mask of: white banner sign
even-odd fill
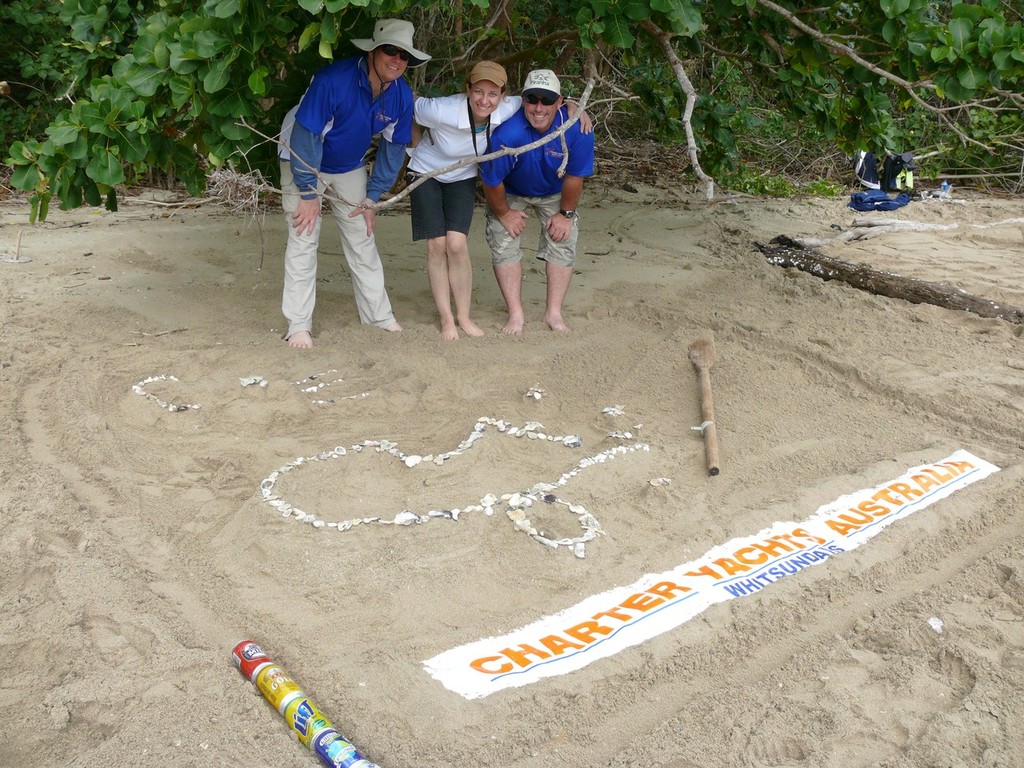
[[[714,604],[760,591],[777,581],[863,544],[889,525],[999,470],[996,466],[961,450],[941,461],[912,468],[897,480],[845,496],[824,506],[803,523],[779,523],[751,537],[734,539],[709,551],[702,557],[661,574],[648,574],[634,584],[604,592],[504,636],[484,639],[444,652],[423,663],[428,672],[449,689],[471,700],[506,688],[522,686],[546,677],[568,673],[681,625]]]

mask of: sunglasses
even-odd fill
[[[396,46],[389,44],[385,44],[378,47],[386,56],[399,56],[404,62],[409,62],[411,58],[411,54],[404,50]]]
[[[551,106],[555,104],[557,100],[557,97],[543,96],[536,94],[530,94],[523,97],[523,98],[528,104],[533,105],[540,103],[546,106]]]

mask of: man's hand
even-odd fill
[[[309,235],[313,233],[317,221],[321,213],[321,201],[319,197],[308,199],[300,199],[299,203],[295,211],[291,217],[291,224],[297,231],[298,235]]]
[[[556,213],[547,220],[546,225],[547,230],[551,238],[555,242],[564,242],[568,240],[570,236],[573,224],[571,220],[565,217],[560,213]]]
[[[375,224],[376,203],[368,198],[366,198],[350,212],[349,218],[353,218],[362,215],[366,223],[368,237],[373,235]]]
[[[509,209],[506,213],[498,218],[508,233],[513,237],[518,237],[525,229],[528,215],[524,210]]]
[[[580,112],[578,121],[581,132],[585,134],[589,134],[593,132],[594,125],[591,116],[585,111]],[[579,110],[579,106],[578,102],[566,100],[565,103],[568,116],[571,120]]]

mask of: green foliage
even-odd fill
[[[778,147],[800,133],[807,149],[837,146],[847,152],[860,147],[897,151],[924,139],[952,150],[949,130],[921,102],[944,108],[963,103],[955,123],[994,147],[1021,144],[1020,94],[1024,76],[1024,35],[1019,12],[999,1],[889,0],[867,3],[833,2],[809,8],[789,0],[790,18],[747,0],[516,0],[495,17],[489,0],[471,0],[458,6],[441,0],[208,0],[11,0],[0,10],[1,78],[16,72],[30,87],[18,93],[20,110],[4,112],[0,120],[14,186],[31,194],[34,216],[44,217],[54,195],[63,208],[116,202],[116,188],[156,169],[181,182],[195,195],[203,189],[207,168],[228,162],[265,168],[273,162],[274,150],[246,125],[273,137],[283,113],[300,95],[313,71],[334,56],[350,53],[349,39],[368,36],[374,17],[401,16],[417,23],[419,43],[435,55],[429,67],[408,73],[415,86],[428,93],[458,83],[460,56],[472,45],[474,58],[498,58],[508,63],[514,82],[530,67],[556,67],[569,85],[582,79],[582,52],[593,50],[606,78],[639,96],[639,103],[623,103],[621,118],[630,131],[677,143],[684,138],[683,112],[686,97],[652,30],[673,33],[672,45],[700,96],[691,120],[703,167],[739,190],[784,194]],[[917,101],[880,74],[882,70],[913,84]],[[825,41],[850,41],[867,66]],[[961,146],[964,163],[983,154],[977,147]]]
[[[8,99],[0,97],[0,146],[6,148],[17,138],[41,135],[59,109],[58,100],[69,84],[65,72],[74,71],[79,54],[62,45],[62,26],[56,12],[56,3],[51,0],[9,0],[0,6],[0,80],[9,81],[12,93]]]
[[[756,173],[742,169],[738,171],[724,173],[719,178],[719,184],[727,189],[753,195],[777,197],[790,197],[795,194],[796,188],[791,180],[781,175],[768,173]]]
[[[825,197],[832,198],[841,196],[846,194],[847,190],[845,186],[832,180],[824,179],[818,179],[802,185],[798,188],[801,194],[816,197]]]

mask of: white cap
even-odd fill
[[[529,72],[523,85],[522,95],[525,96],[531,93],[539,93],[548,95],[556,98],[561,96],[560,81],[553,71],[546,69],[540,69]]]

